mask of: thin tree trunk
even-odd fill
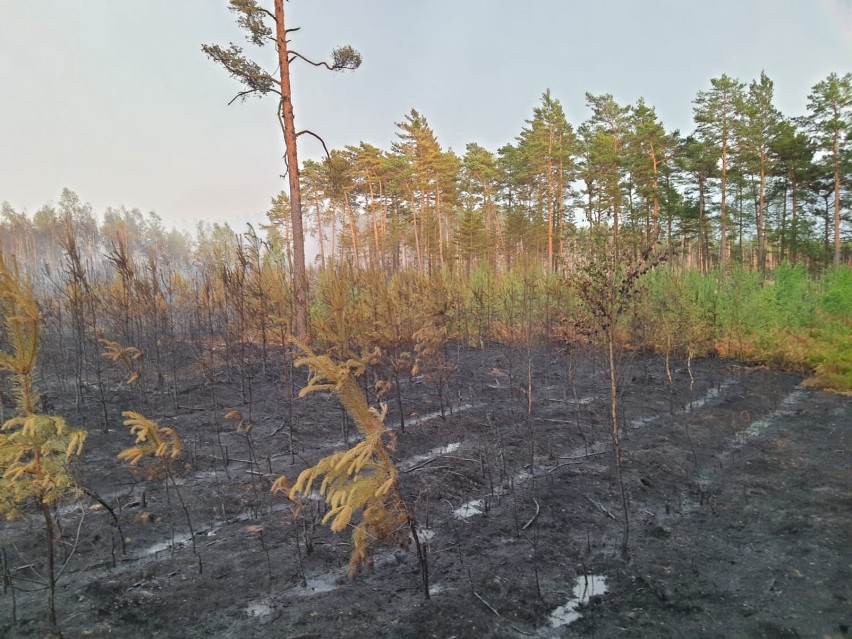
[[[765,167],[761,165],[759,177],[759,197],[757,217],[758,268],[762,274],[765,273],[766,266],[764,226],[765,222],[765,186],[766,180]]]
[[[332,216],[331,239],[331,257],[330,261],[332,265],[335,263],[336,254],[337,250],[336,246],[337,232],[337,218],[334,206],[332,204],[331,208]]]
[[[548,201],[547,205],[548,217],[548,271],[554,271],[554,209],[552,179],[552,160],[553,134],[552,129],[549,131],[548,148],[548,152],[546,168],[547,174],[547,187],[546,192]]]
[[[443,232],[443,227],[441,209],[441,193],[440,186],[437,186],[435,194],[435,213],[437,221],[437,225],[439,245],[439,263],[442,270],[444,266],[444,254],[443,247],[444,243]]]
[[[47,548],[47,572],[46,576],[47,582],[48,614],[48,619],[52,632],[61,638],[61,633],[58,626],[55,605],[55,575],[54,542],[54,530],[53,521],[49,505],[42,499],[42,512],[46,526]]]
[[[360,266],[360,258],[357,234],[357,227],[355,217],[349,202],[349,193],[344,191],[344,208],[348,217],[353,250],[354,260],[356,267]]]
[[[653,208],[653,232],[654,242],[659,236],[659,199],[657,179],[657,175],[658,171],[657,166],[657,158],[652,145],[651,151],[654,185]]]
[[[314,201],[316,212],[317,227],[319,247],[320,253],[321,265],[324,269],[326,261],[324,247],[323,228],[321,217],[321,209],[318,195],[315,194]]]
[[[709,239],[706,219],[705,202],[705,179],[703,175],[698,177],[699,192],[699,251],[701,254],[701,266],[702,272],[706,274],[709,269],[710,252],[709,249]]]
[[[417,268],[418,272],[423,272],[419,237],[417,219],[417,207],[414,192],[410,190],[412,198],[412,208],[413,226],[415,242],[415,248]],[[422,205],[422,198],[421,200],[421,207]]]
[[[785,182],[781,214],[780,227],[780,261],[783,261],[787,252],[787,201],[788,183]]]
[[[839,131],[835,128],[834,135],[833,153],[834,157],[834,259],[833,259],[835,267],[840,266],[841,248],[841,225],[840,190],[841,188],[839,166],[840,168],[839,155]]]
[[[618,399],[617,372],[614,351],[615,331],[614,322],[607,328],[610,381],[610,400],[612,433],[617,479],[621,496],[623,516],[623,533],[621,549],[623,558],[628,556],[629,530],[629,516],[626,489],[623,481],[618,412]]]
[[[374,193],[373,185],[368,175],[367,178],[369,187],[370,206],[373,230],[375,253],[374,262],[378,262],[381,267],[383,267],[383,263],[379,237],[378,221],[377,217]]]
[[[798,258],[797,253],[797,212],[797,183],[795,179],[791,182],[791,230],[790,253],[790,260],[792,264],[796,264]]]
[[[728,136],[727,125],[727,114],[724,114],[722,124],[721,175],[720,234],[720,267],[723,272],[727,270],[728,258],[727,235],[727,205],[726,201],[727,191],[727,168],[728,164],[727,149]]]

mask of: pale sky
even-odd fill
[[[320,133],[332,149],[363,140],[386,149],[395,138],[395,125],[414,107],[426,116],[442,145],[463,153],[467,142],[476,142],[492,150],[514,139],[548,87],[575,126],[587,117],[584,92],[612,93],[619,102],[632,103],[641,96],[655,107],[667,128],[692,131],[692,99],[723,72],[748,83],[764,69],[775,83],[776,105],[787,115],[803,115],[809,88],[832,72],[847,73],[852,66],[852,0],[447,0],[291,0],[286,4],[288,25],[302,28],[292,36],[292,47],[312,58],[327,58],[333,46],[350,43],[363,54],[364,63],[356,72],[336,73],[294,64],[293,80],[296,126]],[[224,0],[0,0],[0,200],[31,214],[69,187],[99,215],[110,205],[158,212],[166,225],[190,230],[198,220],[229,222],[236,230],[262,219],[272,197],[283,188],[283,142],[272,97],[226,106],[241,87],[201,53],[201,43],[238,43],[250,50]],[[300,158],[321,158],[320,144],[303,137]],[[274,52],[269,47],[257,56],[272,71]]]

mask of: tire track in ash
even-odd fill
[[[772,376],[769,381],[754,374],[740,376],[739,392],[713,393],[692,402],[672,416],[670,432],[657,440],[645,443],[647,447],[636,453],[649,456],[650,466],[645,466],[647,474],[639,480],[648,487],[653,481],[662,492],[655,500],[645,502],[637,511],[651,517],[645,522],[652,526],[676,524],[679,517],[693,514],[706,504],[713,506],[715,484],[727,475],[722,471],[734,463],[732,458],[740,451],[772,429],[779,419],[794,414],[807,393],[802,385],[782,376]],[[687,441],[672,442],[669,438],[679,433],[685,435]],[[758,411],[756,415],[751,414],[752,409]]]
[[[725,398],[725,391],[741,383],[740,375],[723,380],[718,384],[707,389],[704,394],[678,409],[672,414],[676,416],[690,414],[707,406],[711,406]],[[603,439],[588,443],[573,449],[564,455],[560,455],[560,460],[579,461],[607,452],[612,446],[611,440]],[[525,469],[513,475],[498,488],[496,496],[501,497],[513,486],[521,484],[534,477],[544,477],[566,464],[543,465],[535,472]],[[485,497],[474,497],[453,510],[454,518],[465,521],[476,515],[486,514],[486,502],[490,495]],[[644,428],[660,419],[666,415],[652,415],[633,419],[628,423],[628,427],[634,429]],[[592,404],[593,397],[584,397],[572,403],[584,405]]]
[[[795,414],[798,406],[807,394],[804,388],[800,385],[787,394],[781,402],[778,408],[771,411],[761,418],[751,421],[747,427],[735,433],[726,448],[713,456],[713,464],[699,472],[695,479],[697,485],[702,489],[706,489],[712,486],[717,477],[716,469],[727,465],[731,456],[754,440],[772,431],[778,420]]]
[[[848,422],[826,408],[839,405],[835,396],[801,387],[796,376],[780,373],[756,373],[744,395],[710,412],[696,428],[711,445],[699,450],[700,464],[693,464],[688,452],[679,458],[686,473],[670,476],[667,484],[648,494],[655,496],[649,510],[636,499],[634,510],[641,525],[636,529],[641,543],[633,547],[634,575],[641,575],[641,592],[635,589],[636,581],[621,582],[629,602],[621,610],[641,606],[649,597],[665,596],[665,609],[657,616],[639,614],[638,620],[649,625],[652,618],[661,627],[682,610],[684,625],[678,626],[685,637],[701,634],[796,636],[828,636],[837,622],[848,620],[848,610],[840,612],[849,588],[842,573],[850,558],[840,530],[848,488],[848,471],[843,470],[844,439],[835,435],[847,431]],[[665,496],[660,489],[668,490],[676,509],[660,513],[652,504]],[[665,461],[666,450],[651,462]],[[717,443],[714,434],[725,434]],[[734,615],[728,626],[725,617]],[[774,624],[769,632],[767,619]]]

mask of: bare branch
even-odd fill
[[[330,154],[326,145],[324,141],[320,136],[313,132],[309,130],[303,130],[295,134],[297,138],[303,134],[308,134],[314,137],[320,141],[326,154],[327,158],[331,159],[330,158]]]
[[[296,51],[289,50],[290,57],[287,63],[291,63],[297,59],[300,59],[316,67],[324,67],[331,71],[353,70],[359,67],[362,61],[360,53],[354,49],[350,44],[335,48],[332,52],[332,65],[324,61],[319,62],[313,61]]]
[[[274,93],[279,96],[281,96],[280,91],[274,88],[270,88],[267,92],[260,89],[253,89],[241,92],[236,95],[228,104],[230,106],[234,102],[239,99],[245,100],[246,97],[251,94],[257,92],[264,94],[268,92],[270,93]]]
[[[292,63],[294,61],[298,58],[316,67],[324,67],[331,71],[336,70],[325,61],[317,62],[311,60],[299,53],[294,51],[290,50],[291,57],[288,59],[288,63]]]
[[[235,101],[240,100],[244,100],[249,95],[258,91],[257,89],[252,89],[240,92],[236,95],[228,102],[228,106],[232,105]]]

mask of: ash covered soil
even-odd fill
[[[406,431],[396,436],[401,489],[417,519],[428,551],[430,598],[425,598],[414,547],[377,550],[373,570],[347,579],[350,538],[320,525],[324,503],[308,499],[300,512],[268,489],[279,474],[294,479],[302,469],[357,437],[334,396],[317,394],[287,403],[283,371],[255,371],[248,381],[224,367],[208,385],[190,377],[184,387],[151,391],[143,399],[135,388],[112,386],[106,431],[99,420],[103,410],[92,400],[78,413],[72,397],[47,387],[56,411],[89,430],[80,471],[85,483],[115,512],[117,520],[92,496],[61,507],[60,581],[57,608],[64,637],[640,637],[848,637],[852,626],[852,466],[849,462],[852,403],[849,398],[805,388],[799,375],[715,359],[694,361],[692,385],[685,362],[674,360],[671,385],[661,356],[623,353],[619,363],[621,440],[629,519],[628,557],[622,554],[624,522],[611,438],[608,374],[603,357],[595,350],[532,352],[495,346],[476,351],[453,345],[449,357],[457,367],[445,392],[443,419],[435,386],[426,378],[404,379],[401,386]],[[45,637],[43,521],[35,515],[0,525],[8,572],[0,606],[0,637]],[[133,442],[119,415],[133,409],[179,430],[185,450],[174,470],[195,531],[195,553],[177,496],[164,480],[135,473],[115,455]],[[223,415],[238,408],[253,426],[249,437]],[[386,424],[398,432],[400,416],[392,394]],[[304,371],[297,371],[296,387],[304,386]],[[527,413],[531,377],[532,414]]]

